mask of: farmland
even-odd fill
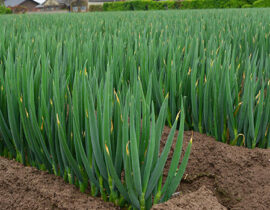
[[[270,24],[269,9],[207,10],[139,12],[129,13],[124,12],[110,13],[36,15],[0,16],[0,151],[1,155],[58,175],[71,184],[75,184],[82,192],[89,191],[92,196],[101,196],[103,200],[110,201],[120,206],[132,206],[136,208],[149,209],[154,204],[167,201],[176,190],[184,174],[192,148],[192,135],[184,147],[186,153],[182,154],[184,130],[191,130],[214,137],[218,141],[234,146],[242,146],[252,149],[256,147],[266,149],[270,147]],[[173,144],[174,150],[166,178],[162,174]],[[162,133],[165,126],[170,126],[170,131],[160,154]]]

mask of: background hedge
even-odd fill
[[[270,0],[225,0],[187,0],[182,2],[181,1],[181,5],[180,9],[197,9],[216,8],[242,8],[261,7],[270,7]]]
[[[10,8],[6,8],[5,6],[1,5],[0,6],[0,14],[11,14],[12,12]]]
[[[89,11],[121,11],[144,10],[157,10],[178,9],[197,9],[220,8],[240,8],[263,7],[270,7],[270,0],[213,0],[188,0],[180,2],[181,1],[140,1],[137,0],[133,1],[117,2],[113,2],[103,3],[103,7],[99,5],[92,5],[89,7]]]
[[[253,5],[255,7],[270,7],[270,0],[258,0],[254,2]]]
[[[103,10],[106,11],[116,11],[135,10],[158,10],[175,9],[179,9],[181,4],[181,2],[173,1],[125,1],[127,2],[122,2],[104,3],[103,6]]]

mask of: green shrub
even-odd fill
[[[0,14],[11,14],[12,12],[10,8],[6,8],[5,6],[1,6],[0,4]]]
[[[102,11],[103,11],[103,5],[90,5],[89,8],[89,12]]]
[[[192,1],[194,0],[187,0],[189,1],[185,1],[181,2],[181,9],[197,9],[214,8],[219,8],[221,7],[219,2],[214,0],[198,0]]]
[[[243,8],[252,8],[252,5],[250,4],[246,4],[241,7]]]
[[[244,0],[206,0],[189,0],[181,2],[181,9],[198,9],[215,8],[241,8],[243,5],[248,4],[248,1]]]
[[[256,0],[247,0],[245,1],[249,4],[253,4]]]
[[[230,0],[228,1],[224,4],[224,8],[240,8],[247,3],[246,0]]]
[[[200,9],[223,8],[237,8],[264,7],[269,7],[270,5],[270,0],[257,0],[259,1],[251,0],[187,0],[182,2],[178,1],[134,1],[120,2],[104,3],[103,8],[104,11],[115,11],[138,10],[156,10],[177,9]]]
[[[253,3],[253,7],[270,7],[270,0],[258,0]]]
[[[176,9],[180,8],[180,2],[172,1],[164,1],[160,2],[154,1],[129,1],[125,2],[121,2],[105,3],[103,5],[103,10],[106,11],[116,11],[135,10],[159,10]]]

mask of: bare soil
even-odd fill
[[[205,209],[221,210],[226,209],[241,209],[245,210],[254,209],[270,209],[270,150],[256,149],[250,150],[242,147],[230,146],[216,141],[212,138],[205,135],[194,132],[192,150],[187,169],[183,179],[177,191],[177,195],[167,202],[153,207],[153,209],[186,209],[194,210]],[[118,209],[113,204],[104,202],[101,199],[92,197],[86,194],[80,193],[78,189],[64,182],[63,179],[31,167],[26,167],[12,160],[8,160],[0,157],[0,209]],[[184,144],[183,148],[185,149],[192,134],[193,133],[189,131],[184,133]],[[169,132],[169,128],[165,128],[162,138],[162,146],[164,146]],[[165,174],[167,174],[171,157],[172,157],[172,150],[166,167]]]
[[[67,184],[63,179],[54,175],[36,169],[32,167],[26,167],[19,163],[13,160],[8,160],[4,158],[0,157],[0,210],[34,210],[38,209],[42,210],[69,209],[97,209],[101,210],[110,209],[119,209],[112,204],[101,200],[100,198],[92,197],[79,191],[75,186]]]
[[[176,209],[181,210],[196,210],[200,209],[211,210],[226,210],[227,208],[223,206],[219,203],[217,199],[214,195],[211,190],[207,189],[204,185],[199,190],[182,195],[171,199],[167,202],[157,205],[156,205],[151,209],[156,210],[164,210],[162,209],[172,210]]]
[[[257,210],[270,209],[270,150],[261,149],[257,148],[252,150],[243,147],[231,146],[217,141],[213,138],[199,133],[193,132],[193,141],[191,154],[185,174],[177,191],[180,192],[180,196],[167,202],[172,203],[170,209],[180,209],[182,200],[180,197],[185,194],[197,191],[203,186],[210,190],[217,199],[219,203],[229,209]],[[185,149],[192,135],[192,131],[184,132],[184,144],[183,148]],[[204,202],[200,209],[220,209],[219,206],[207,205],[207,200]],[[162,139],[162,145],[164,146],[170,130],[169,128],[165,128]],[[160,209],[165,209],[167,204],[159,204]],[[170,160],[169,160],[166,167],[165,176],[168,171]],[[196,203],[196,200],[190,200]],[[170,156],[172,158],[172,150]]]

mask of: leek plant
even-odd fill
[[[128,205],[138,209],[149,209],[153,204],[169,199],[179,185],[187,164],[192,142],[189,143],[181,164],[179,165],[182,148],[184,127],[184,111],[182,102],[181,113],[176,118],[165,146],[160,156],[160,142],[168,111],[168,95],[164,100],[157,117],[151,95],[152,91],[151,77],[145,96],[140,80],[134,80],[132,86],[124,86],[119,82],[118,93],[113,87],[113,72],[108,70],[103,81],[98,81],[96,74],[87,70],[85,64],[80,71],[75,72],[71,83],[71,78],[63,67],[61,56],[61,43],[56,50],[55,69],[48,70],[48,56],[43,54],[39,59],[37,67],[31,67],[30,53],[26,53],[24,57],[14,62],[11,52],[7,54],[5,70],[4,84],[2,97],[6,96],[6,100],[1,101],[1,136],[3,136],[3,143],[1,142],[2,153],[8,152],[10,157],[15,157],[18,161],[61,176],[68,182],[77,185],[83,193],[89,186],[92,196],[100,195],[104,200],[108,200],[121,206]],[[163,171],[172,145],[176,130],[179,124],[180,117],[180,127],[176,143],[176,147],[168,176],[163,186]]]

